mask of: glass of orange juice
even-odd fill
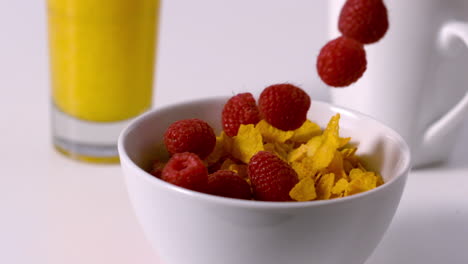
[[[52,121],[53,143],[56,149],[69,156],[77,159],[96,162],[118,162],[117,143],[118,135],[124,126],[134,117],[151,108],[152,98],[155,52],[156,48],[159,10],[159,0],[48,0],[48,21],[50,65],[51,69]]]

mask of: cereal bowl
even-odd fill
[[[313,101],[308,114],[309,118],[324,128],[331,116],[337,113],[341,114],[340,135],[352,138],[354,143],[359,145],[358,152],[371,169],[379,171],[386,183],[370,191],[332,200],[300,202],[270,202],[243,200],[220,197],[188,190],[163,181],[146,172],[158,148],[162,148],[163,134],[171,123],[180,119],[199,118],[208,122],[218,133],[221,129],[221,111],[228,97],[197,100],[153,110],[135,119],[121,134],[118,145],[121,164],[125,176],[128,193],[136,215],[149,241],[160,257],[163,264],[209,264],[220,263],[227,264],[250,263],[262,264],[307,263],[331,264],[342,263],[364,263],[379,243],[391,222],[399,203],[410,167],[410,154],[407,144],[396,132],[377,121],[360,113],[322,102]]]

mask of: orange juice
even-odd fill
[[[95,122],[112,122],[125,120],[133,117],[150,108],[152,100],[155,43],[156,43],[159,0],[48,0],[48,18],[52,95],[52,99],[55,107],[62,112],[77,119]]]

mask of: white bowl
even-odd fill
[[[135,119],[121,134],[118,147],[129,195],[137,217],[146,235],[164,264],[230,264],[249,263],[262,264],[363,263],[376,247],[390,224],[399,203],[410,167],[410,153],[407,145],[396,132],[368,116],[325,103],[313,101],[308,117],[323,127],[334,113],[341,113],[340,136],[349,136],[359,145],[358,152],[372,167],[381,173],[386,183],[370,191],[348,197],[324,201],[296,202],[272,202],[250,201],[219,197],[187,190],[165,182],[152,176],[145,171],[161,144],[165,129],[174,121],[195,117],[205,120],[219,133],[221,126],[221,110],[228,97],[193,101],[151,111]]]

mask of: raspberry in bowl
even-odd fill
[[[376,247],[387,229],[398,206],[410,166],[410,154],[406,144],[397,133],[375,120],[360,113],[322,102],[312,100],[306,116],[324,129],[333,115],[340,113],[341,136],[353,138],[350,143],[358,147],[358,153],[366,163],[368,168],[379,172],[385,183],[371,190],[345,197],[328,200],[298,201],[288,201],[287,193],[279,189],[269,201],[258,201],[264,197],[272,197],[267,191],[272,187],[264,185],[250,196],[241,176],[228,171],[219,170],[202,172],[198,158],[182,152],[177,159],[188,159],[191,169],[202,175],[196,179],[211,182],[209,186],[222,186],[216,191],[195,187],[191,189],[164,180],[164,170],[156,177],[148,172],[155,168],[154,159],[168,159],[169,155],[164,146],[164,135],[170,125],[179,120],[198,119],[210,124],[217,136],[223,130],[222,111],[230,97],[202,99],[153,110],[135,119],[122,133],[119,140],[119,153],[129,195],[137,217],[148,239],[164,263],[178,264],[243,263],[363,263]],[[299,181],[281,159],[268,152],[257,151],[249,160],[253,165],[247,170],[247,174],[271,177],[282,175],[278,180],[280,185],[288,189]],[[233,192],[224,188],[228,184],[235,184],[237,192]],[[238,129],[239,134],[246,128],[254,124],[246,124]],[[173,173],[166,177],[177,180],[178,174]],[[271,201],[281,196],[281,201]],[[253,175],[253,181],[259,180]],[[268,167],[268,171],[261,170]]]

